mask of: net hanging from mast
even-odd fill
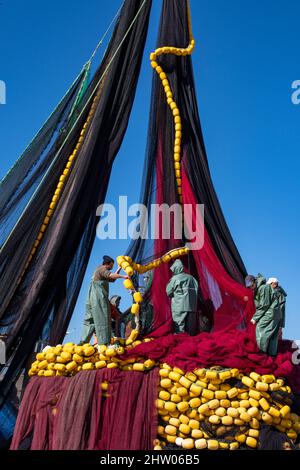
[[[4,400],[30,355],[45,326],[51,318],[49,340],[55,344],[62,341],[75,306],[95,237],[97,224],[96,209],[104,201],[113,162],[123,140],[133,102],[143,54],[151,6],[151,0],[126,0],[117,19],[113,34],[101,64],[87,87],[82,88],[86,70],[82,72],[56,110],[27,150],[26,158],[22,158],[15,168],[1,185],[0,200],[4,211],[0,213],[1,228],[10,223],[8,231],[1,241],[0,262],[0,289],[1,295],[0,318],[0,333],[7,335],[7,348],[8,368],[2,370],[1,400]],[[78,101],[79,90],[84,91]]]

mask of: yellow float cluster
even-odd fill
[[[244,376],[238,369],[227,369],[217,368],[205,369],[201,368],[187,373],[176,367],[171,367],[167,364],[158,364],[153,360],[133,357],[125,360],[120,359],[125,351],[151,339],[147,338],[142,341],[136,339],[138,332],[134,329],[131,336],[121,346],[115,347],[102,345],[98,347],[87,344],[80,346],[70,343],[47,348],[36,356],[36,360],[29,371],[29,376],[51,377],[56,376],[74,376],[77,372],[96,370],[104,368],[117,368],[123,371],[135,371],[144,372],[158,366],[160,379],[156,406],[160,420],[154,445],[154,450],[160,450],[169,444],[174,444],[185,449],[234,450],[242,445],[248,448],[257,448],[262,424],[270,425],[295,442],[300,431],[300,416],[291,412],[292,396],[290,386],[285,386],[283,378],[276,379],[273,375],[260,375],[254,372]],[[108,384],[103,384],[102,390],[107,390]]]
[[[181,248],[175,249],[170,251],[161,257],[151,262],[146,265],[136,264],[132,260],[129,256],[121,256],[117,257],[117,263],[125,272],[127,276],[132,277],[135,271],[136,273],[141,274],[154,269],[158,267],[163,263],[167,263],[178,258],[188,254],[190,249],[186,247]],[[133,296],[134,302],[131,308],[131,313],[136,316],[140,310],[140,305],[143,300],[142,294],[136,290],[131,280],[132,279],[126,279],[123,283],[124,287],[129,290],[134,292]]]
[[[73,376],[79,372],[89,370],[95,370],[105,368],[118,368],[121,370],[130,370],[143,371],[152,369],[156,365],[155,361],[149,360],[143,361],[138,358],[133,358],[122,360],[119,358],[124,354],[125,349],[129,349],[142,343],[152,341],[148,337],[141,341],[136,339],[138,334],[137,330],[132,330],[131,335],[125,340],[119,340],[119,342],[123,342],[123,346],[116,347],[103,345],[96,347],[87,343],[81,346],[70,343],[46,348],[43,352],[36,354],[36,361],[33,362],[29,371],[29,376],[42,376],[46,377],[61,376]]]
[[[291,390],[282,379],[277,379],[272,375],[260,375],[253,372],[248,376],[240,373],[238,369],[198,369],[193,372],[184,373],[181,369],[164,364],[160,367],[160,385],[156,404],[160,418],[160,423],[158,427],[158,436],[159,442],[155,443],[155,450],[161,449],[169,443],[177,445],[186,449],[237,449],[241,444],[249,448],[257,448],[261,424],[265,423],[273,426],[294,441],[300,432],[300,417],[291,412]],[[283,397],[279,392],[285,392]]]
[[[137,264],[133,262],[129,256],[121,256],[117,257],[117,263],[126,273],[130,277],[132,277],[135,270],[138,274],[142,274],[158,267],[163,263],[167,263],[180,257],[189,254],[189,247],[182,247],[177,249],[173,249],[161,257],[156,259],[145,265]],[[129,283],[124,282],[125,287],[129,289]]]
[[[174,98],[170,83],[166,74],[161,66],[157,62],[159,56],[168,54],[172,54],[178,56],[182,56],[191,55],[195,46],[195,41],[192,36],[190,22],[190,17],[189,19],[190,41],[187,48],[168,47],[160,47],[150,54],[151,65],[158,75],[161,81],[165,94],[168,105],[172,113],[174,122],[174,131],[175,137],[173,149],[174,170],[175,174],[178,197],[181,205],[183,203],[182,190],[181,159],[182,135],[182,121],[179,108]]]

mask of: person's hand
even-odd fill
[[[254,319],[251,319],[251,322],[254,326],[256,323]]]
[[[124,278],[122,279],[129,279],[129,276],[127,275],[122,277]]]

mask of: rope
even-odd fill
[[[182,247],[180,248],[176,248],[169,251],[160,257],[145,265],[137,264],[128,256],[121,256],[117,257],[117,262],[119,267],[123,269],[129,278],[131,278],[135,272],[139,274],[143,274],[154,269],[155,269],[163,264],[179,258],[188,254],[189,252],[189,247]],[[133,292],[133,296],[134,302],[131,307],[131,312],[136,318],[136,327],[134,331],[138,334],[140,329],[139,322],[139,315],[141,303],[143,302],[143,297],[139,290],[139,288],[136,290],[133,283],[132,283],[131,279],[126,279],[124,282],[124,287],[129,290]]]
[[[63,173],[60,177],[59,182],[53,196],[45,218],[41,227],[38,235],[21,276],[19,278],[18,283],[20,283],[43,237],[47,227],[53,214],[68,175],[74,159],[78,151],[82,144],[87,127],[95,111],[98,95],[94,96],[98,88],[110,67],[117,54],[133,26],[146,2],[146,0],[144,0],[117,48],[115,52],[112,56],[109,62],[91,94],[70,130],[48,169],[43,178],[28,202],[23,212],[24,213],[36,194],[50,170],[56,161],[61,150],[65,144],[69,136],[75,127],[80,118],[90,102],[92,98],[94,98],[88,117],[81,131],[80,136],[73,152],[69,157],[68,161]],[[17,221],[10,235],[0,250],[0,254],[8,242],[18,222]],[[100,86],[99,95],[102,89]]]
[[[120,43],[116,51],[111,60],[108,64],[104,72],[97,83],[94,89],[74,123],[61,145],[53,159],[52,163],[49,166],[47,171],[26,205],[23,211],[24,212],[30,204],[33,199],[47,176],[52,167],[55,163],[69,136],[74,129],[87,107],[94,95],[97,89],[103,78],[107,72],[113,61],[117,53],[123,44],[126,38],[133,26],[147,0],[144,0],[141,6]],[[0,185],[4,181],[17,165],[24,155],[27,150],[33,142],[43,128],[45,124],[44,124],[31,141],[26,148],[19,158],[15,163],[10,169],[5,177],[1,180]],[[74,81],[71,86],[67,92],[64,96],[65,97],[81,74],[86,67],[89,62],[89,60],[83,67],[82,71],[80,73]],[[2,246],[0,250],[0,254],[7,243],[10,237],[10,235]],[[10,234],[12,234],[14,230],[20,219],[19,218],[12,229]],[[54,113],[57,108],[50,114],[49,120]],[[92,59],[96,52],[92,54],[90,61]],[[63,97],[59,104],[63,101]]]
[[[178,56],[184,56],[192,54],[195,44],[192,33],[191,17],[190,13],[189,0],[187,0],[187,16],[189,35],[189,45],[185,48],[180,48],[168,46],[158,48],[150,54],[151,65],[158,75],[163,85],[167,101],[174,118],[174,125],[175,137],[173,153],[174,157],[174,167],[178,196],[182,212],[182,222],[184,225],[183,208],[181,163],[182,143],[181,145],[182,133],[182,128],[180,112],[177,104],[173,98],[173,95],[168,78],[162,67],[158,64],[156,60],[160,55],[171,54]],[[190,250],[186,247],[172,250],[161,257],[151,262],[144,266],[133,262],[129,256],[118,256],[117,261],[118,265],[124,270],[129,277],[133,276],[134,272],[141,274],[158,267],[163,263],[167,263],[172,260],[188,254]],[[134,302],[131,308],[131,313],[137,316],[136,329],[137,335],[139,331],[138,317],[140,309],[140,305],[143,299],[139,291],[136,290],[131,280],[127,279],[124,283],[124,287],[134,291]]]
[[[191,14],[189,0],[185,0],[187,1],[187,9],[188,21],[188,25],[190,41],[191,42],[193,38],[192,27]]]
[[[118,10],[113,19],[109,25],[107,29],[104,33],[102,37],[96,46],[96,47],[93,52],[90,58],[90,61],[92,61],[97,52],[99,48],[102,44],[111,27],[119,15],[121,11],[123,5],[122,3]]]
[[[102,44],[104,40],[112,26],[119,14],[122,8],[122,4],[118,10],[113,19],[110,23],[108,27],[101,38],[92,54],[87,62],[83,67],[81,71],[75,79],[72,84],[62,98],[57,106],[47,119],[42,126],[36,133],[19,157],[8,171],[4,177],[0,181],[0,185],[5,181],[10,174],[22,159],[24,155],[28,149],[30,147],[45,125],[51,118],[54,114],[61,103],[72,88],[82,73],[85,68],[90,68],[92,62],[99,48]]]
[[[21,161],[25,154],[47,123],[55,113],[65,98],[77,81],[83,72],[86,66],[86,64],[85,64],[82,69],[81,71],[75,79],[72,84],[64,95],[62,99],[61,99],[56,107],[45,122],[43,124],[39,130],[36,133],[25,149],[6,174],[1,180],[0,182],[0,186],[2,185],[19,163]]]
[[[101,94],[102,88],[101,86],[99,90],[95,97],[87,118],[80,133],[80,137],[78,139],[75,147],[71,155],[69,155],[67,162],[62,174],[60,176],[59,181],[54,192],[52,199],[47,211],[46,216],[41,226],[37,237],[35,241],[32,249],[28,258],[25,266],[18,280],[18,284],[20,283],[26,271],[30,264],[32,259],[36,252],[40,244],[49,223],[52,217],[69,174],[71,170],[74,163],[75,158],[82,145],[88,126],[94,114]]]
[[[87,90],[89,80],[91,64],[91,60],[90,60],[85,64],[84,69],[85,70],[83,79],[79,90],[68,117],[69,121],[74,112],[81,100],[85,91]]]

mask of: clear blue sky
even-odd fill
[[[196,45],[193,60],[201,122],[213,180],[231,231],[249,272],[277,276],[288,293],[286,338],[300,339],[299,304],[299,247],[300,231],[299,208],[300,185],[299,181],[300,107],[291,103],[291,83],[300,78],[299,56],[300,44],[299,24],[300,4],[299,0],[253,0],[246,2],[239,0],[191,0],[192,21]],[[0,178],[4,175],[61,98],[87,59],[120,5],[120,0],[54,0],[50,2],[37,0],[0,0],[0,80],[5,80],[7,87],[7,105],[0,105]],[[147,131],[152,71],[147,57],[155,45],[160,12],[161,0],[154,0],[147,44],[137,93],[128,131],[114,166],[106,202],[115,202],[119,194],[127,194],[130,202],[138,202]],[[78,342],[89,280],[103,254],[119,255],[126,251],[127,241],[101,242],[97,239],[70,328],[69,339]],[[112,291],[123,295],[123,308],[130,303],[120,281]]]

